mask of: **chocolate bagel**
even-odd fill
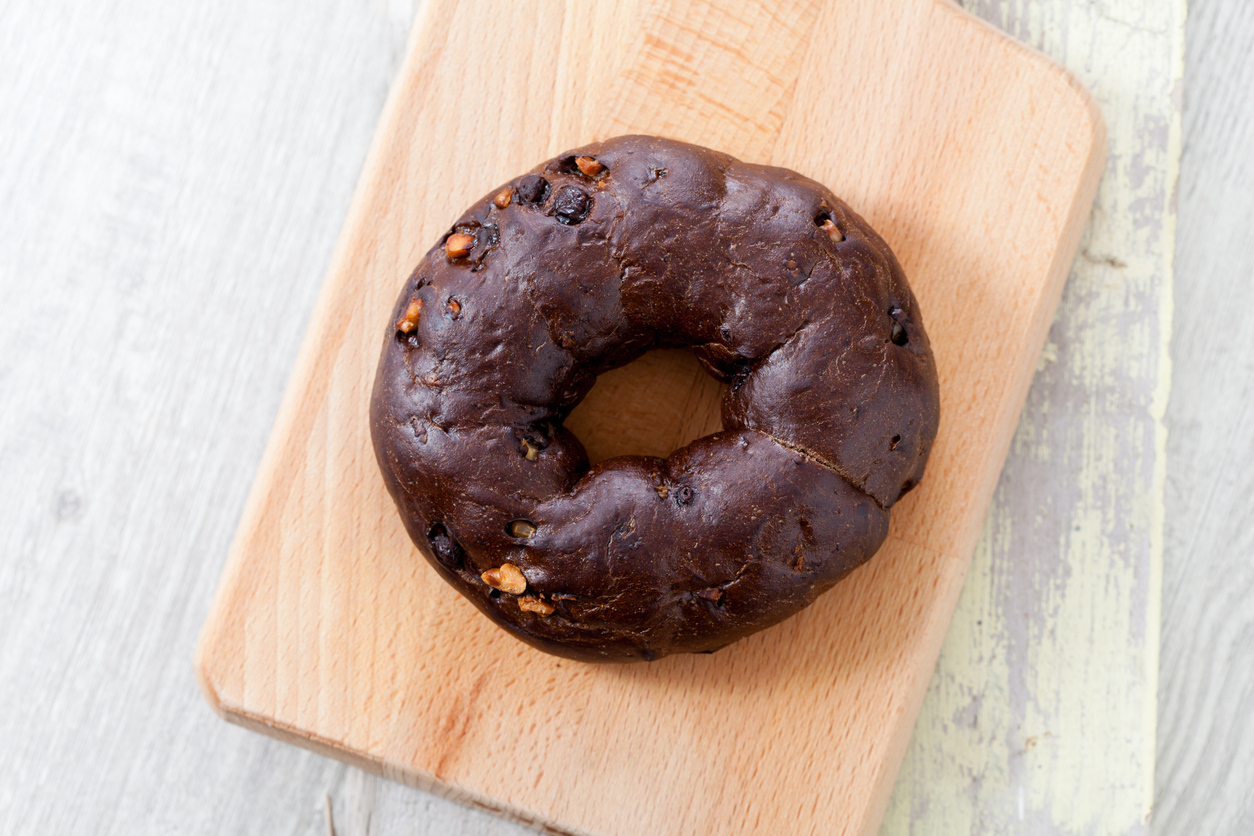
[[[498,624],[543,651],[587,661],[653,660],[675,652],[710,652],[793,615],[870,557],[886,537],[890,507],[921,479],[938,424],[938,375],[915,300],[893,252],[868,224],[824,187],[789,170],[748,164],[713,150],[654,137],[628,136],[593,144],[557,157],[476,202],[422,260],[404,286],[390,320],[372,398],[371,425],[377,460],[409,534],[439,574]],[[655,347],[691,346],[707,371],[729,384],[723,404],[723,429],[666,457],[619,457],[589,468],[586,451],[562,422],[603,372],[624,365]]]

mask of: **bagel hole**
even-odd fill
[[[592,465],[618,456],[631,455],[665,457],[696,439],[722,429],[721,400],[728,386],[708,375],[690,349],[657,349],[622,367],[600,375],[590,392],[566,419],[565,426],[582,441]]]

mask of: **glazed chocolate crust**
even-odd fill
[[[469,209],[422,260],[402,290],[388,328],[371,404],[371,428],[380,468],[410,535],[440,575],[501,626],[543,651],[587,661],[653,660],[671,653],[712,651],[796,613],[873,554],[887,535],[889,508],[920,480],[937,429],[939,409],[936,368],[914,298],[891,250],[867,224],[824,187],[789,170],[748,164],[704,148],[652,137],[627,136],[575,149],[494,191]],[[589,468],[585,450],[562,422],[602,373],[662,346],[690,346],[710,373],[730,384],[723,405],[723,429],[663,458],[619,457]]]

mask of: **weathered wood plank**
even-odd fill
[[[1185,144],[1182,158],[1173,340],[1174,381],[1167,417],[1169,432],[1159,734],[1155,832],[1162,834],[1254,834],[1254,468],[1254,316],[1254,147],[1254,4],[1219,0],[1192,0],[1185,92]]]
[[[412,10],[403,4],[296,0],[180,4],[151,0],[60,3],[0,2],[0,831],[6,834],[319,833],[322,793],[343,783],[346,767],[227,726],[204,707],[189,661],[383,103],[406,42]]]
[[[1165,436],[1162,420],[1170,378],[1168,355],[1185,2],[1032,3],[1009,0],[968,0],[967,7],[1065,64],[1090,86],[1108,118],[1111,153],[1085,242],[1073,269],[913,739],[884,829],[886,833],[1144,833],[1148,829],[1153,782]]]
[[[129,0],[73,6],[29,0],[0,3],[0,504],[0,815],[13,833],[322,833],[322,794],[331,791],[339,834],[523,834],[521,827],[228,726],[206,711],[187,664],[383,102],[403,50],[414,7],[406,1],[177,4]],[[1191,14],[1174,349],[1178,371],[1171,400],[1160,744],[1155,834],[1240,833],[1254,831],[1251,623],[1254,494],[1241,464],[1254,457],[1249,385],[1254,373],[1248,306],[1254,275],[1252,180],[1254,7],[1228,0],[1193,0]],[[1118,6],[1079,0],[1026,1],[973,7],[1002,27],[1039,45],[1060,19]],[[1048,475],[1041,483],[1003,478],[996,503],[1014,507],[1073,471],[1065,461],[1076,436],[1053,434]],[[1071,388],[1050,396],[1049,414],[1084,410],[1084,398]],[[957,619],[971,619],[973,602],[994,610],[998,587],[985,598],[964,596]],[[1049,51],[1085,74],[1083,50]],[[980,562],[1009,552],[990,540]],[[197,328],[174,327],[192,309]],[[1060,357],[1070,336],[1054,328]],[[972,832],[994,832],[987,819]]]

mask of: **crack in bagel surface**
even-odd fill
[[[470,208],[418,265],[399,296],[380,361],[371,407],[372,434],[383,477],[410,535],[437,572],[498,624],[542,650],[588,661],[649,660],[677,652],[710,652],[797,612],[871,556],[887,534],[889,507],[920,480],[939,420],[936,370],[915,300],[886,242],[826,188],[789,170],[746,164],[709,149],[651,137],[620,137],[563,154],[494,191]],[[722,403],[723,431],[697,440],[666,457],[621,456],[590,467],[583,447],[562,423],[603,372],[625,365],[655,347],[691,347],[707,371],[729,384]]]

